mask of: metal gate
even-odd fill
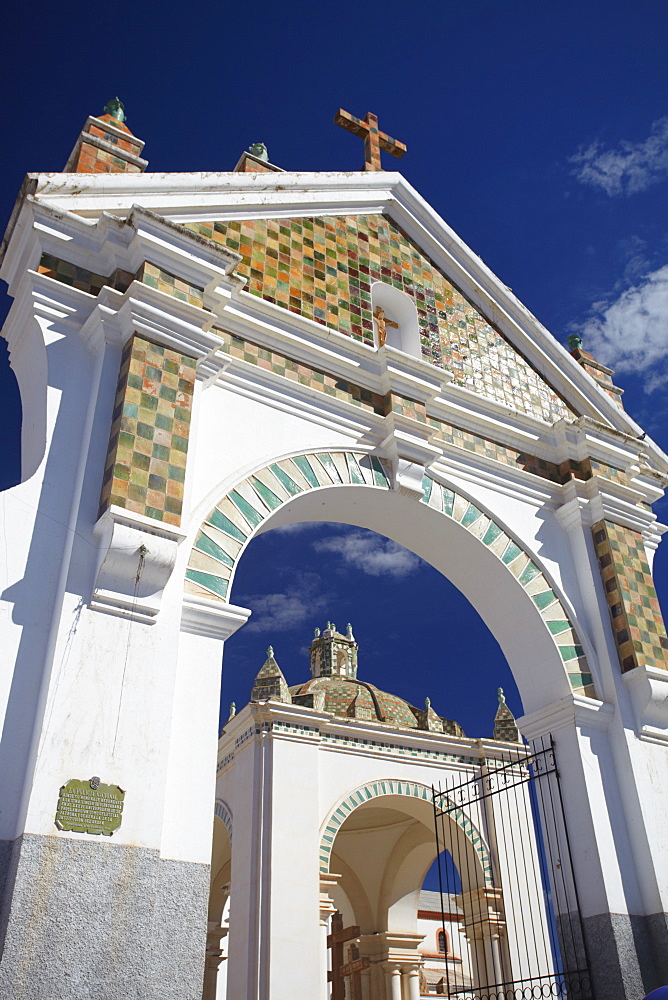
[[[564,997],[570,1000],[594,1000],[567,829],[565,821],[553,739],[547,738],[522,751],[518,746],[486,758],[475,777],[460,783],[456,775],[433,792],[444,942],[447,938],[444,915],[455,908],[468,943],[470,975],[460,975],[446,957],[441,993],[465,1000],[537,1000],[550,997]]]

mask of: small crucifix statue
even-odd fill
[[[380,149],[385,150],[397,158],[401,158],[406,152],[406,145],[394,139],[385,133],[379,130],[377,116],[368,111],[363,121],[340,108],[335,115],[334,122],[343,128],[364,139],[365,156],[364,169],[377,171],[382,169],[381,164]]]
[[[374,318],[376,321],[378,333],[378,346],[381,347],[385,344],[387,335],[387,326],[398,329],[398,323],[395,322],[386,317],[384,311],[381,306],[377,306],[373,314]]]
[[[356,939],[360,933],[360,927],[356,925],[343,929],[343,916],[338,911],[332,915],[331,926],[331,932],[327,938],[327,946],[331,951],[331,961],[332,971],[328,972],[328,981],[332,983],[331,1000],[345,1000],[345,989],[344,976],[350,973],[344,973],[344,943]]]

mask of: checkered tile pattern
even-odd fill
[[[506,704],[500,703],[494,721],[493,738],[500,741],[516,743],[520,741],[519,732],[514,717]]]
[[[386,411],[385,396],[375,393],[308,365],[296,361],[281,353],[260,347],[252,342],[215,328],[214,333],[222,339],[221,350],[233,357],[301,384],[374,413],[385,415]]]
[[[126,343],[121,363],[100,506],[100,515],[112,504],[172,525],[180,525],[195,374],[195,360],[136,335]]]
[[[113,118],[111,115],[106,114],[88,121],[81,134],[79,152],[71,168],[73,172],[106,173],[126,172],[131,173],[141,173],[145,168],[146,162],[135,162],[142,150],[144,143],[133,135],[126,125]],[[106,148],[102,148],[87,138],[90,134],[103,142]],[[118,136],[118,132],[125,133]]]
[[[371,304],[371,282],[383,280],[414,298],[419,320],[423,356],[428,362],[452,370],[455,383],[549,422],[574,415],[567,405],[509,343],[391,220],[379,215],[271,220],[235,221],[186,224],[193,231],[242,255],[238,271],[247,277],[247,291],[372,346],[375,344]]]
[[[98,294],[103,286],[110,284],[110,279],[102,275],[97,274],[49,254],[43,253],[37,269],[39,273],[58,281],[94,295]]]
[[[144,262],[136,276],[137,280],[166,293],[176,298],[196,306],[203,308],[203,288],[192,285],[148,262]]]
[[[98,294],[102,287],[108,286],[124,292],[134,279],[190,304],[203,308],[203,288],[192,285],[148,262],[144,262],[135,274],[118,269],[110,276],[100,275],[48,254],[43,254],[38,267],[38,272],[59,281],[94,295]]]
[[[609,607],[622,672],[626,672],[637,666],[646,666],[668,670],[668,641],[665,624],[658,601],[641,534],[607,520],[600,520],[592,529],[595,546]]]

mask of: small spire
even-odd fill
[[[347,626],[346,630],[346,634],[347,638],[351,639],[355,638],[353,636],[353,632],[351,623],[348,623]]]
[[[278,664],[274,658],[274,651],[270,645],[267,650],[267,658],[264,664],[256,676],[250,699],[254,702],[268,700],[290,703],[291,697],[286,680]]]
[[[234,701],[230,704],[228,720],[229,721],[235,716],[236,712],[236,705]]]
[[[314,638],[319,638],[321,634],[321,632],[320,628],[316,627],[314,630]]]
[[[520,742],[520,735],[513,715],[506,703],[506,698],[503,690],[500,686],[497,691],[498,707],[494,721],[493,738],[496,740],[515,743]]]
[[[425,708],[428,713],[429,711],[431,706],[431,702],[429,697],[427,696],[425,699]]]
[[[264,162],[269,162],[269,158],[267,148],[264,143],[252,143],[248,150],[249,153],[258,159]]]
[[[122,123],[125,121],[125,110],[124,105],[117,96],[108,101],[104,108],[104,113],[109,115],[116,120]]]

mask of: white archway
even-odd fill
[[[511,535],[502,524],[467,497],[426,475],[420,500],[392,489],[390,472],[378,457],[365,453],[332,451],[297,455],[260,468],[229,489],[207,515],[196,536],[186,572],[185,593],[223,603],[229,599],[235,568],[248,542],[258,533],[296,521],[338,521],[376,530],[408,548],[440,571],[470,600],[500,644],[517,682],[526,712],[545,702],[546,693],[553,701],[573,693],[596,697],[582,642],[560,592],[532,552]]]

